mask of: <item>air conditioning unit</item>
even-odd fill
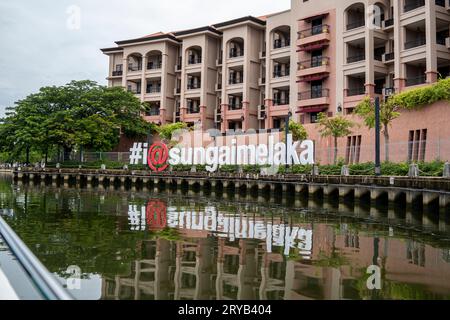
[[[221,111],[220,113],[220,109],[218,110],[216,109],[214,117],[215,123],[221,123],[223,121]]]
[[[258,108],[258,120],[265,120],[267,118],[266,109],[265,105],[259,105]]]

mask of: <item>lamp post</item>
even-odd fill
[[[287,144],[289,132],[289,128],[290,118],[292,117],[292,113],[293,112],[289,111],[285,119],[285,138],[286,148],[285,153],[286,161],[285,163],[286,173],[289,166],[288,163],[288,146]]]
[[[375,173],[376,177],[381,175],[381,170],[380,149],[380,98],[376,96],[375,101]]]

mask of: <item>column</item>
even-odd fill
[[[426,51],[426,73],[427,83],[433,83],[437,81],[437,61],[436,38],[436,8],[435,1],[425,1],[425,15]]]
[[[145,95],[146,91],[146,75],[145,75],[147,67],[147,56],[143,56],[142,59],[142,64],[141,83],[141,92],[140,99],[142,103],[144,100]]]
[[[365,74],[366,72],[365,79],[365,86],[366,88],[365,93],[373,98],[375,89],[374,74],[374,29],[366,26],[365,35]],[[368,20],[369,22],[369,17],[366,17],[366,24]],[[367,16],[367,11],[366,14]]]
[[[404,31],[401,25],[400,21],[402,9],[402,4],[403,0],[394,0],[393,3],[394,35],[394,85],[396,92],[400,92],[404,89],[406,80],[404,65],[401,61],[400,56],[404,43]]]
[[[122,83],[122,87],[124,87],[126,91],[127,89],[127,82],[128,64],[128,58],[123,58],[123,70]]]

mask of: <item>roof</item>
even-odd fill
[[[115,43],[120,46],[121,45],[135,43],[148,41],[163,40],[172,40],[178,42],[180,42],[180,40],[176,38],[173,34],[160,32],[154,34],[138,38],[132,39],[127,40],[117,41]]]
[[[213,27],[217,28],[221,28],[236,24],[244,22],[253,22],[262,26],[266,25],[266,21],[252,16],[245,16],[247,17],[242,17],[240,18],[227,21],[213,25]]]
[[[176,36],[183,36],[196,33],[203,32],[210,32],[214,33],[218,35],[222,35],[222,32],[221,32],[210,26],[206,26],[204,27],[197,28],[186,30],[178,31],[173,33],[175,37]]]

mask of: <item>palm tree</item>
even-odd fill
[[[319,131],[322,137],[334,137],[334,164],[338,163],[337,162],[338,148],[338,138],[347,136],[352,133],[351,128],[355,126],[355,125],[351,120],[347,119],[340,114],[334,117],[328,117],[325,113],[320,113],[318,116]]]

